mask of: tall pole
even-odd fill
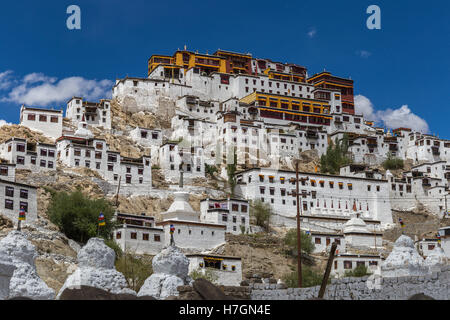
[[[297,215],[297,239],[298,253],[297,251],[298,257],[298,287],[301,288],[302,286],[302,276],[301,255],[301,239],[300,218],[300,212],[301,208],[300,204],[299,185],[299,160],[297,160],[296,163],[296,183]]]

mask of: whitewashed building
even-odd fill
[[[411,171],[404,172],[401,179],[396,178],[389,172],[385,173],[390,185],[389,191],[392,207],[401,210],[409,210],[415,207],[419,203],[423,204],[430,212],[442,216],[446,208],[450,208],[450,198],[447,196],[448,192],[450,172],[450,167],[445,160],[433,163],[425,163],[412,167]]]
[[[208,269],[211,272],[217,277],[216,284],[226,286],[240,286],[242,279],[242,259],[238,257],[224,256],[220,255],[198,254],[188,254],[187,257],[189,260],[189,274],[195,271],[200,272],[204,274]]]
[[[31,143],[24,139],[16,138],[11,138],[0,145],[0,157],[5,160],[16,165],[16,169],[23,169],[30,170],[34,172],[45,171],[52,171],[56,170],[57,160],[57,154],[56,145],[41,143]]]
[[[171,238],[170,231],[171,224],[175,229],[174,237],[175,245],[181,248],[200,250],[210,250],[220,245],[225,243],[226,225],[205,222],[200,219],[200,213],[193,210],[188,201],[189,197],[187,192],[175,192],[175,197],[174,201],[167,212],[162,213],[162,221],[156,224],[158,227],[162,227],[164,231],[165,246],[170,245]]]
[[[117,212],[115,215],[115,221],[117,221],[118,225],[114,232],[114,240],[124,252],[141,255],[156,255],[162,250],[165,242],[163,229],[155,227],[155,221],[154,217],[149,217],[144,214],[140,215],[141,216]]]
[[[226,225],[226,232],[238,235],[250,232],[249,202],[245,200],[233,199],[205,199],[200,202],[200,221],[218,224]]]
[[[119,152],[111,151],[105,140],[101,139],[88,139],[72,136],[64,136],[57,140],[57,145],[58,157],[65,166],[72,167],[83,167],[96,171],[108,182],[114,186],[120,185],[120,194],[146,195],[151,193],[152,185],[151,158],[148,156],[136,159],[121,156]],[[118,190],[110,190],[115,193]]]
[[[350,219],[351,212],[358,211],[363,219],[378,220],[384,225],[393,223],[390,202],[387,196],[389,186],[387,180],[372,179],[312,173],[300,173],[299,177],[300,181],[301,207],[303,214],[318,217],[327,215]],[[248,200],[255,200],[259,199],[270,204],[276,214],[288,217],[295,217],[297,207],[295,194],[296,186],[296,173],[292,171],[276,170],[265,168],[255,168],[237,173],[237,181],[236,194]]]
[[[61,137],[63,128],[63,111],[61,110],[44,109],[40,108],[29,107],[22,105],[20,113],[20,125],[24,126],[31,129],[39,132],[50,138],[55,139]]]
[[[350,254],[344,253],[342,254],[337,254],[334,260],[333,265],[331,272],[331,275],[335,277],[340,277],[344,276],[345,272],[349,271],[353,271],[358,266],[362,265],[366,267],[370,273],[378,273],[381,271],[381,267],[382,259],[380,255],[358,254]]]
[[[441,246],[444,251],[446,256],[449,258],[450,258],[450,227],[443,227],[445,228],[440,228],[439,231],[438,230],[441,240]]]
[[[0,179],[6,181],[15,182],[15,175],[16,165],[11,163],[4,162],[0,162]]]
[[[166,180],[178,182],[179,181],[181,169],[184,172],[183,175],[186,180],[199,177],[205,177],[205,168],[203,148],[191,146],[191,144],[187,141],[181,140],[183,141],[170,141],[163,144],[159,150],[159,165],[163,172]]]
[[[20,209],[23,208],[26,213],[26,221],[22,222],[22,226],[33,224],[37,221],[37,188],[33,186],[6,180],[0,179],[0,213],[8,218],[17,226]]]
[[[82,121],[86,121],[88,125],[95,127],[100,127],[110,131],[111,127],[111,109],[110,100],[103,99],[98,102],[91,102],[85,101],[80,97],[74,97],[68,101],[67,105],[66,114],[66,118],[70,119],[74,125],[78,125],[78,123]]]

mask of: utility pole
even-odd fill
[[[323,299],[328,281],[330,274],[333,262],[334,259],[337,246],[337,242],[333,242],[331,249],[330,254],[327,265],[326,271],[324,275],[319,293],[318,298]]]
[[[297,208],[297,239],[298,253],[297,251],[298,257],[298,287],[301,288],[302,286],[302,276],[301,255],[301,239],[300,218],[300,212],[301,208],[300,206],[299,185],[299,160],[297,160],[296,163],[296,196],[297,202],[296,200]]]

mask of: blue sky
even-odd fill
[[[147,59],[154,53],[170,54],[187,44],[188,49],[212,53],[218,48],[242,52],[251,52],[252,56],[305,65],[311,74],[326,70],[343,77],[351,77],[355,82],[355,94],[359,96],[358,109],[388,127],[407,124],[449,140],[450,98],[450,4],[446,1],[366,1],[362,0],[326,1],[177,1],[157,2],[146,0],[32,1],[16,0],[2,3],[0,14],[0,119],[15,123],[19,121],[20,104],[59,108],[64,106],[67,96],[72,93],[94,99],[109,93],[113,80],[127,76],[146,77]],[[66,8],[72,4],[80,5],[82,13],[82,31],[71,31],[66,28]],[[374,3],[381,8],[381,30],[367,30],[366,25],[366,8]]]

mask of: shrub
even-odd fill
[[[146,279],[150,277],[153,273],[152,266],[152,257],[146,256],[137,257],[130,253],[124,253],[120,258],[116,260],[115,266],[117,271],[121,272],[125,277],[127,281],[129,288],[137,292],[141,289]]]
[[[69,194],[65,192],[56,192],[52,194],[52,199],[48,211],[49,219],[60,228],[60,229],[67,237],[83,244],[87,243],[90,238],[99,236],[109,240],[116,225],[111,221],[114,213],[113,209],[109,202],[104,199],[91,199],[84,195],[79,190]],[[105,215],[106,226],[102,227],[98,227],[98,219],[101,212]]]
[[[320,168],[322,173],[327,173],[334,174],[339,173],[341,167],[350,163],[350,159],[347,157],[348,147],[348,137],[345,133],[343,139],[334,141],[336,142],[331,141],[329,146],[328,146],[326,154],[321,156],[320,164]]]
[[[321,285],[323,279],[323,275],[317,272],[310,267],[302,264],[302,288],[312,287],[316,286]],[[290,288],[298,288],[298,272],[296,267],[295,270],[290,273],[286,274],[283,278],[284,283]]]
[[[214,284],[217,284],[217,281],[219,277],[215,271],[214,269],[208,268],[202,269],[198,268],[194,270],[188,275],[194,280],[200,279],[204,279]]]
[[[297,244],[298,246],[297,239],[297,231],[296,229],[292,229],[287,232],[287,233],[284,238],[284,242],[289,248],[291,252],[294,256],[297,256],[297,250],[298,252]],[[308,254],[312,253],[315,247],[314,243],[312,241],[312,237],[304,232],[305,231],[301,231],[301,243],[302,253],[304,253]]]
[[[344,277],[363,277],[371,274],[367,267],[364,265],[359,265],[354,269],[350,271],[346,271],[344,275]]]
[[[272,208],[268,203],[263,202],[260,200],[255,200],[250,203],[250,216],[254,217],[256,221],[256,225],[262,227],[266,230],[270,229],[269,228],[270,218],[271,217],[273,213]]]
[[[205,174],[211,177],[212,179],[214,176],[214,174],[218,172],[218,168],[216,166],[205,164]]]
[[[388,153],[387,158],[388,159],[384,161],[382,165],[385,170],[394,170],[403,169],[404,167],[404,162],[402,159],[394,157],[391,153]]]

